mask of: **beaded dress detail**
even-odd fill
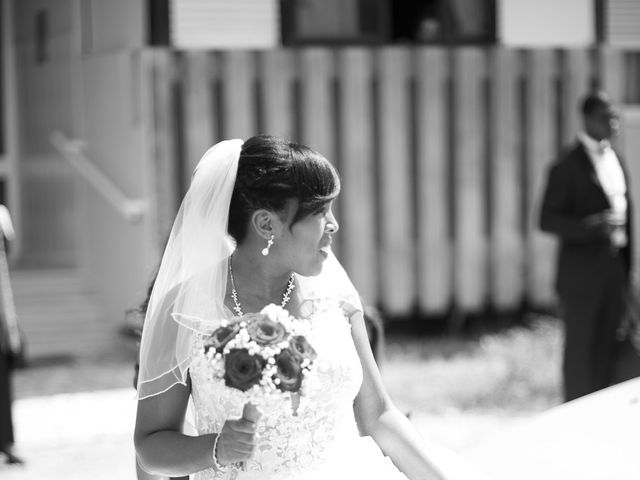
[[[304,379],[298,406],[294,410],[291,397],[275,397],[258,406],[262,413],[258,426],[258,443],[254,455],[243,470],[233,467],[223,472],[216,472],[212,469],[199,472],[192,477],[197,480],[221,479],[260,480],[319,479],[331,474],[332,480],[344,478],[406,479],[381,452],[370,438],[359,436],[353,410],[353,402],[362,382],[362,372],[360,362],[352,340],[349,321],[342,307],[329,299],[304,301],[301,310],[308,313],[295,321],[307,323],[307,338],[318,354],[312,369]],[[190,371],[196,426],[199,434],[219,432],[227,418],[240,418],[246,399],[243,392],[226,387],[223,381],[215,378],[203,349],[204,336],[198,336],[195,341]]]

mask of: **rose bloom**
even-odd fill
[[[254,321],[248,325],[247,330],[251,339],[260,345],[267,346],[276,344],[284,340],[287,334],[286,330],[282,324],[275,322],[266,316],[264,316],[259,319]]]
[[[310,344],[304,336],[299,335],[294,337],[290,341],[290,349],[294,355],[301,359],[309,359],[307,360],[312,361],[317,358],[317,354],[314,348]]]
[[[214,348],[216,352],[222,352],[226,344],[239,332],[240,328],[238,324],[231,324],[233,325],[222,326],[216,329],[207,340],[207,343],[205,347],[205,353],[207,353],[210,348]]]
[[[274,378],[279,379],[280,383],[276,387],[282,391],[299,392],[303,376],[302,373],[302,369],[298,358],[288,349],[284,349],[275,357],[277,372]]]
[[[250,355],[246,349],[232,349],[225,357],[225,373],[224,377],[226,386],[237,389],[242,391],[246,391],[258,383],[262,377],[262,372],[266,362],[260,355]]]

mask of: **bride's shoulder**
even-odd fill
[[[350,302],[340,298],[329,296],[316,296],[304,299],[300,302],[297,313],[293,316],[303,320],[311,321],[314,325],[331,323],[332,324],[340,323],[350,327],[353,316],[359,311],[357,307]]]
[[[320,277],[299,277],[298,282],[298,296],[300,304],[300,312],[303,317],[310,317],[321,312],[334,311],[338,311],[348,319],[357,312],[362,312],[360,301],[355,291],[347,294],[338,290],[335,285],[330,284]]]

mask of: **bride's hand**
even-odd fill
[[[261,415],[258,409],[250,403],[246,403],[243,410],[242,418],[235,420],[227,420],[223,426],[217,446],[217,451],[216,456],[219,463],[223,466],[238,462],[241,462],[251,458],[256,444],[256,436],[257,422]]]

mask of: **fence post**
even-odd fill
[[[490,209],[491,213],[490,250],[490,295],[492,306],[499,310],[513,310],[519,307],[523,295],[524,273],[524,238],[521,227],[522,202],[520,193],[521,181],[521,167],[519,145],[521,130],[514,126],[519,125],[517,87],[519,70],[517,66],[518,58],[517,52],[511,49],[496,48],[491,51],[490,67],[491,95],[491,154],[489,176],[492,189]]]
[[[188,187],[192,173],[197,163],[206,150],[214,144],[217,139],[214,138],[215,126],[214,112],[217,107],[213,93],[213,71],[211,63],[211,54],[204,52],[189,52],[184,54],[183,61],[184,85],[183,91],[184,111],[185,158],[183,162],[185,183],[184,188]]]
[[[448,117],[448,97],[447,84],[448,74],[447,57],[445,49],[421,48],[416,51],[416,150],[417,203],[416,208],[417,231],[418,295],[418,303],[421,313],[440,315],[445,313],[449,307],[452,299],[452,269],[450,229],[451,209],[448,193],[450,161],[447,142],[450,135]]]
[[[334,112],[333,84],[335,76],[332,52],[327,48],[309,48],[300,51],[299,62],[300,94],[299,130],[301,142],[324,155],[335,166],[340,169],[337,153],[336,142],[336,128]],[[340,259],[340,249],[341,235],[334,237],[333,249]],[[338,199],[334,208],[339,212],[340,208],[340,199]]]
[[[338,76],[340,99],[338,107],[341,129],[344,133],[339,144],[343,185],[341,196],[342,216],[342,230],[339,234],[342,238],[344,265],[360,293],[370,302],[377,301],[379,280],[376,258],[376,216],[374,147],[371,96],[372,58],[367,50],[356,48],[348,48],[338,52]]]
[[[225,139],[241,138],[246,139],[256,134],[257,126],[255,110],[255,93],[254,84],[255,74],[253,53],[246,51],[226,51],[221,53],[222,59],[222,69],[221,76],[223,93],[221,103],[224,121],[222,134]]]
[[[526,94],[527,136],[526,166],[527,170],[527,207],[530,217],[527,222],[527,292],[534,305],[550,307],[554,302],[553,279],[556,242],[550,235],[544,234],[538,229],[539,206],[546,178],[547,168],[556,155],[552,131],[558,127],[554,122],[553,88],[553,72],[552,68],[553,52],[549,50],[531,51],[526,73],[529,82]]]
[[[640,155],[640,106],[635,105],[622,108],[621,117],[622,115],[621,149],[626,161],[626,166],[628,170],[628,184],[632,187],[629,193],[633,207],[632,214],[633,229],[632,236],[634,242],[632,246],[634,255],[632,262],[633,273],[636,275],[636,279],[640,281],[640,187],[640,161],[637,160]]]
[[[600,62],[600,76],[602,80],[603,87],[607,92],[615,104],[621,104],[624,99],[625,75],[626,69],[624,63],[624,52],[617,49],[603,47],[599,50]]]
[[[378,101],[379,105],[379,134],[377,140],[379,145],[381,201],[380,223],[381,245],[381,275],[383,302],[386,311],[392,314],[401,315],[409,313],[416,299],[415,251],[413,225],[415,221],[412,180],[413,176],[409,145],[409,134],[410,130],[408,110],[409,103],[408,90],[408,82],[410,65],[409,49],[386,47],[379,51],[378,59],[379,79]]]
[[[455,199],[454,278],[456,294],[455,298],[456,306],[467,312],[481,311],[486,305],[488,277],[486,221],[486,141],[484,120],[482,114],[484,107],[482,101],[484,97],[481,86],[485,65],[484,51],[477,48],[459,48],[453,53],[454,67],[454,157],[454,195]]]
[[[177,121],[174,106],[175,58],[168,50],[158,49],[146,49],[142,58],[150,83],[149,105],[148,113],[150,133],[152,182],[150,201],[152,208],[150,213],[156,232],[157,244],[161,246],[165,243],[178,208],[179,198],[177,181],[176,158],[177,147],[176,140]]]
[[[332,163],[336,163],[335,148],[335,125],[333,121],[333,103],[331,83],[334,76],[331,52],[327,49],[312,48],[302,50],[299,57],[300,65],[301,95],[301,142],[317,150],[329,159]]]
[[[278,49],[261,52],[258,77],[261,85],[261,93],[262,129],[261,133],[266,133],[292,139],[295,133],[294,122],[293,88],[294,68],[294,58],[291,50]]]
[[[569,50],[565,52],[563,66],[561,73],[563,98],[562,96],[562,109],[563,117],[561,127],[562,134],[561,137],[563,145],[575,140],[577,132],[581,129],[579,114],[579,101],[583,95],[587,92],[590,86],[589,63],[588,52],[583,49],[578,50]]]

